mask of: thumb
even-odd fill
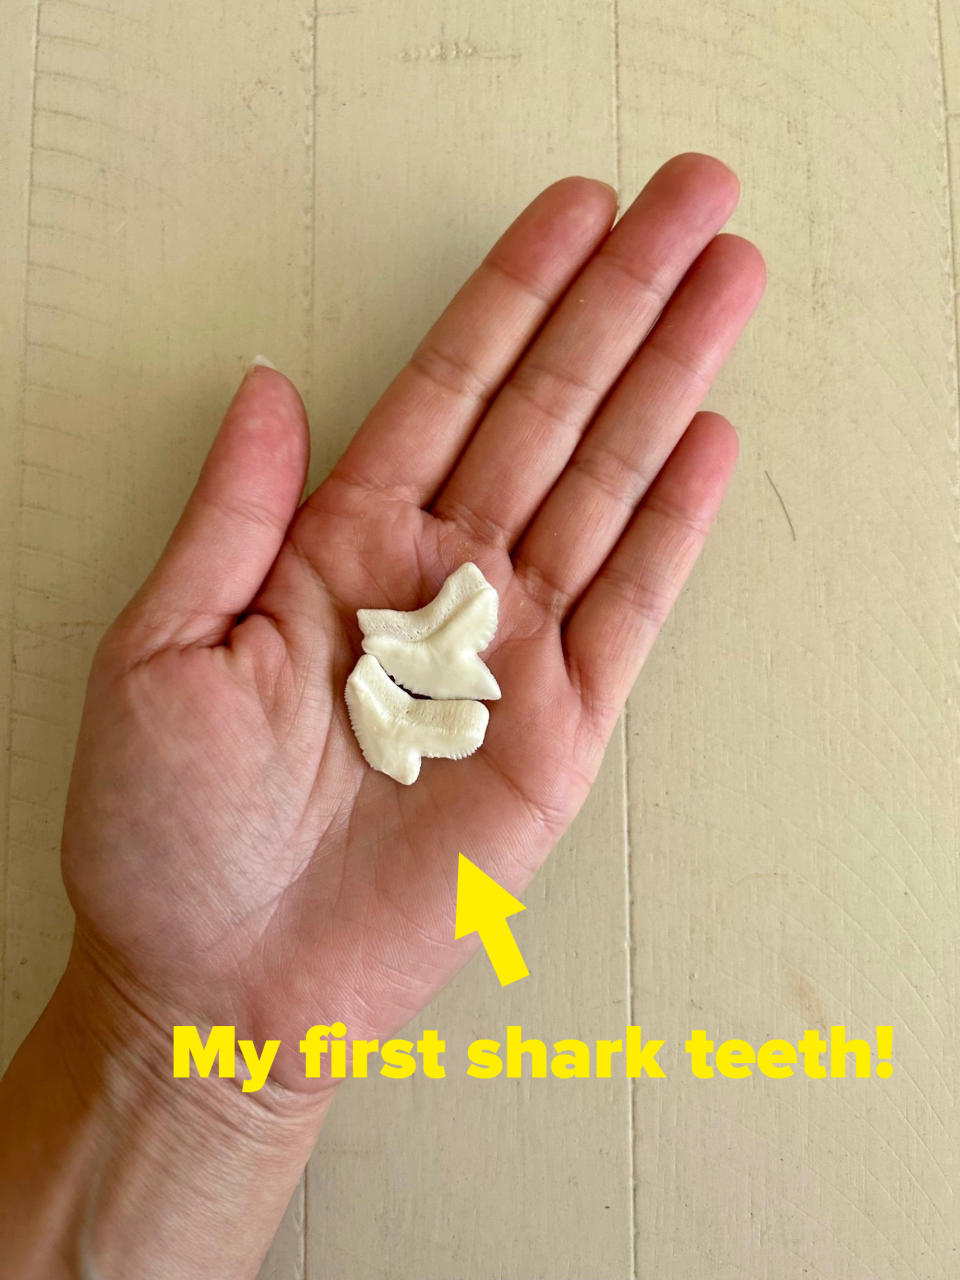
[[[157,565],[118,619],[118,627],[140,652],[175,645],[220,643],[259,590],[281,546],[303,490],[309,457],[309,433],[304,406],[294,385],[259,356],[246,372],[226,413],[191,496]]]

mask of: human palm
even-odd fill
[[[330,477],[298,508],[307,462],[307,429],[300,398],[282,374],[256,367],[237,391],[190,503],[156,569],[104,639],[92,673],[64,831],[65,876],[78,916],[78,941],[130,996],[176,1021],[235,1024],[240,1035],[284,1040],[273,1075],[291,1088],[305,1087],[297,1040],[313,1022],[345,1021],[350,1035],[388,1035],[423,1007],[471,955],[475,940],[452,940],[458,854],[461,850],[513,892],[521,891],[582,804],[628,691],[699,550],[723,494],[737,448],[730,426],[697,406],[762,291],[763,263],[749,242],[716,234],[736,202],[736,180],[719,162],[691,154],[667,162],[611,232],[615,197],[603,184],[569,178],[543,191],[491,250],[375,407]],[[359,652],[358,608],[415,609],[433,597],[447,575],[467,560],[476,562],[500,594],[499,631],[484,656],[501,686],[482,748],[465,761],[425,760],[419,781],[406,788],[365,765],[349,725],[342,690]]]

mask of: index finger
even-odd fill
[[[414,350],[410,360],[379,399],[333,471],[333,477],[363,487],[392,493],[422,505],[427,505],[446,478],[486,406],[573,279],[609,231],[616,213],[617,193],[605,183],[584,177],[567,177],[542,190],[497,241]]]

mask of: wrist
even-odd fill
[[[172,1025],[188,1019],[153,1002],[114,977],[86,940],[77,940],[59,986],[0,1087],[0,1128],[9,1128],[13,1141],[0,1161],[0,1206],[8,1216],[21,1276],[73,1276],[85,1264],[102,1280],[120,1276],[254,1276],[319,1130],[332,1095],[296,1095],[269,1080],[257,1094],[242,1093],[241,1081],[217,1077],[173,1079],[171,1047]]]
[[[126,1096],[146,1110],[166,1114],[173,1120],[213,1131],[227,1129],[237,1141],[255,1148],[287,1147],[299,1132],[315,1133],[329,1107],[335,1083],[319,1093],[291,1090],[269,1077],[257,1091],[244,1092],[242,1075],[221,1078],[215,1069],[207,1077],[175,1078],[173,1074],[173,1026],[195,1023],[203,1037],[209,1030],[198,1023],[197,1013],[162,1001],[124,974],[102,954],[98,946],[78,929],[64,975],[46,1010],[56,1028],[64,1062],[71,1069],[78,1094],[101,1094],[106,1086],[119,1098]]]

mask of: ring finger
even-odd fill
[[[517,572],[542,601],[561,617],[594,577],[625,529],[635,509],[679,440],[758,302],[764,286],[765,268],[758,250],[748,241],[734,235],[721,235],[703,252],[574,454],[571,461],[524,536],[515,556]]]

